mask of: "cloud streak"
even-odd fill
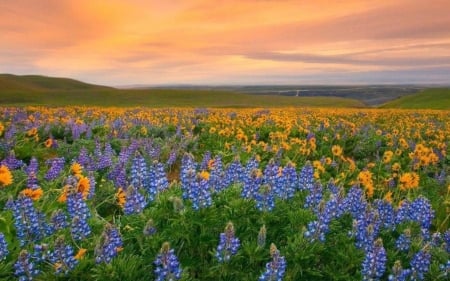
[[[19,74],[38,73],[48,75],[69,76],[91,82],[113,85],[143,83],[239,83],[244,81],[255,84],[271,81],[311,81],[314,76],[324,80],[328,77],[347,81],[346,75],[352,76],[360,72],[358,83],[363,80],[371,81],[369,73],[390,82],[397,77],[400,84],[414,78],[429,77],[431,81],[449,82],[448,77],[431,70],[439,68],[447,69],[450,64],[450,18],[447,14],[450,7],[448,0],[422,1],[398,0],[394,1],[356,0],[330,2],[325,0],[309,1],[232,0],[228,1],[189,0],[171,1],[136,0],[128,1],[111,0],[107,3],[99,0],[0,1],[0,72],[11,72]],[[392,70],[399,71],[393,79]]]

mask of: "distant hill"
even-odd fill
[[[308,106],[327,107],[365,107],[364,103],[355,99],[335,97],[298,97],[267,95],[253,95],[230,91],[214,89],[170,89],[164,88],[142,89],[120,89],[90,84],[67,78],[57,78],[34,75],[19,76],[8,74],[0,74],[0,106],[26,106],[30,105],[47,106],[65,106],[70,105],[124,107],[140,106],[153,107],[287,107],[304,107]]]
[[[38,91],[61,90],[99,90],[114,89],[109,87],[90,84],[75,80],[74,79],[50,77],[37,75],[23,75],[23,76],[8,74],[0,74],[0,91]]]
[[[401,97],[392,101],[386,103],[381,106],[383,108],[390,108],[429,109],[450,109],[450,88],[436,88],[434,89],[426,89],[419,93],[412,95]]]

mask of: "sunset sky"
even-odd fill
[[[0,0],[0,73],[29,74],[70,77],[88,82],[109,85],[190,83],[188,84],[363,84],[396,83],[439,83],[450,84],[450,0],[334,0],[297,1],[255,0],[223,1],[198,0],[172,1],[132,0],[128,1],[64,0]]]

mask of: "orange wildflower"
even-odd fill
[[[339,156],[338,157],[342,155],[343,149],[338,145],[333,145],[331,149],[332,150],[332,154],[335,156]]]
[[[35,201],[39,199],[43,194],[43,190],[40,188],[35,189],[27,188],[23,190],[22,189],[21,194],[22,194],[30,198]]]
[[[13,177],[11,172],[7,166],[5,165],[1,165],[0,168],[0,187],[4,187],[10,185],[13,181]]]
[[[75,162],[71,165],[70,170],[75,176],[81,176],[82,170],[83,168],[79,163]]]
[[[119,206],[123,208],[125,204],[126,200],[126,195],[123,189],[121,188],[119,188],[115,196],[116,196],[117,201],[119,205]]]
[[[44,144],[46,148],[50,148],[53,144],[53,140],[50,138],[48,139],[44,142]]]
[[[83,258],[84,258],[85,255],[87,251],[88,250],[84,248],[80,248],[77,253],[74,257],[75,259],[80,260]]]

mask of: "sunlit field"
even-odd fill
[[[450,276],[450,180],[449,171],[450,111],[438,110],[286,108],[250,109],[176,108],[169,109],[70,107],[2,107],[0,115],[0,280],[359,280],[448,280]]]

